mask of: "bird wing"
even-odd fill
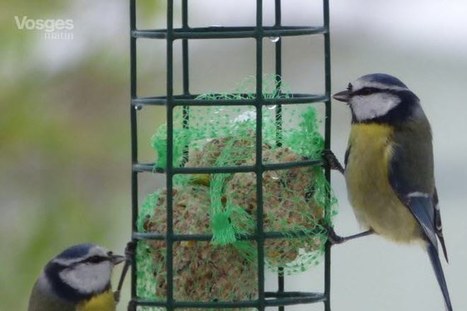
[[[395,133],[394,142],[391,146],[391,153],[389,167],[389,182],[399,199],[410,211],[420,225],[423,232],[428,243],[427,250],[439,285],[445,300],[446,310],[452,311],[452,307],[446,282],[438,254],[437,237],[440,241],[447,261],[447,255],[442,232],[440,213],[438,206],[438,198],[436,189],[434,184],[433,161],[432,144],[430,136],[422,135],[414,128],[407,128],[406,131],[400,131],[401,134]],[[429,134],[429,123],[426,121],[420,125],[424,125]],[[405,135],[401,133],[409,133],[412,135]]]
[[[433,201],[435,212],[434,218],[435,230],[442,247],[444,256],[447,262],[449,262],[448,258],[447,251],[442,230],[442,224],[440,211],[438,197],[437,191],[436,187],[434,193],[433,197]]]
[[[428,241],[437,249],[437,237],[440,241],[447,261],[447,254],[442,233],[442,229],[440,213],[438,206],[438,197],[434,184],[432,146],[431,139],[424,138],[410,141],[404,137],[396,137],[396,143],[392,147],[392,154],[389,165],[389,182],[395,192],[403,204],[409,209],[420,225]]]

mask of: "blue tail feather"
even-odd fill
[[[428,252],[430,259],[432,265],[438,282],[442,292],[445,301],[446,309],[448,311],[453,311],[448,290],[446,282],[441,264],[439,257],[438,252],[435,246],[430,243],[428,243]]]

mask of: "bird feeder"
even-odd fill
[[[268,307],[277,307],[280,311],[297,304],[323,303],[324,310],[330,310],[330,248],[327,239],[327,229],[335,212],[329,173],[322,167],[321,152],[330,147],[330,68],[329,13],[328,0],[323,0],[323,26],[282,26],[280,0],[274,0],[275,22],[273,26],[263,26],[263,0],[256,0],[256,24],[252,26],[231,26],[189,27],[188,0],[180,1],[181,27],[174,27],[175,1],[167,0],[166,29],[136,29],[136,0],[130,0],[131,55],[132,226],[132,239],[137,245],[133,260],[131,299],[128,310],[221,309],[264,310]],[[248,38],[255,41],[255,75],[245,78],[228,92],[216,93],[208,89],[198,95],[190,92],[190,42],[201,39],[212,40]],[[282,77],[283,60],[282,51],[288,46],[280,39],[295,36],[309,39],[315,36],[324,36],[324,77],[315,77],[324,81],[323,94],[295,93]],[[166,47],[166,90],[165,95],[137,96],[137,41],[141,39],[155,40]],[[138,115],[146,112],[143,108],[164,107],[166,122],[156,130],[151,141],[155,154],[154,163],[142,163],[138,157]],[[322,291],[287,291],[285,284],[286,275],[304,271],[319,262],[324,256],[324,283]],[[162,174],[166,183],[140,202],[139,174]],[[274,46],[275,58],[275,72],[265,72],[263,65],[263,38],[269,38]],[[182,54],[181,93],[175,92],[174,53]],[[277,291],[265,291],[265,273],[266,269],[278,274]],[[321,116],[315,105],[325,105]]]

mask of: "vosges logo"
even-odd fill
[[[16,16],[14,17],[16,25],[19,30],[25,30],[32,31],[36,30],[45,32],[45,39],[71,39],[72,35],[71,31],[74,27],[73,19],[34,19],[27,16],[20,17]]]

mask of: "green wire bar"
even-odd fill
[[[331,248],[328,242],[325,247],[324,270],[324,288],[322,293],[286,291],[284,277],[280,272],[278,276],[278,290],[274,292],[265,291],[264,239],[287,237],[287,232],[263,232],[263,183],[262,176],[265,171],[315,165],[322,165],[320,161],[313,160],[276,164],[262,164],[262,108],[266,105],[277,105],[276,125],[279,135],[282,129],[281,111],[282,105],[295,104],[324,103],[325,107],[325,148],[330,149],[331,117],[330,96],[331,82],[330,59],[329,0],[323,0],[323,25],[314,27],[304,26],[282,26],[281,21],[281,0],[274,0],[275,10],[275,22],[273,26],[263,26],[263,0],[256,0],[256,25],[252,27],[225,27],[219,26],[190,28],[188,21],[188,0],[181,0],[182,28],[174,28],[174,0],[167,0],[166,29],[136,29],[136,0],[130,0],[130,60],[131,98],[130,111],[132,171],[131,175],[132,241],[136,243],[142,240],[164,240],[166,244],[167,294],[165,300],[149,300],[138,297],[136,288],[137,280],[136,264],[132,264],[131,285],[131,298],[127,310],[136,311],[138,307],[159,307],[169,311],[179,308],[217,309],[226,308],[254,308],[261,311],[269,307],[276,307],[280,311],[291,305],[322,303],[325,311],[331,311],[330,297],[331,281]],[[165,174],[167,193],[172,193],[174,174],[233,173],[251,172],[256,173],[257,222],[255,234],[238,236],[238,240],[251,240],[257,243],[258,286],[258,299],[232,302],[218,302],[178,301],[174,299],[173,243],[179,241],[211,241],[212,234],[174,234],[173,225],[173,196],[167,195],[167,230],[165,234],[147,233],[138,232],[136,224],[139,210],[138,193],[139,195],[138,174],[144,173]],[[254,99],[224,99],[216,100],[216,105],[233,106],[249,105],[256,107],[256,157],[257,165],[228,167],[173,167],[174,107],[182,106],[185,121],[189,119],[189,106],[211,106],[213,101],[196,99],[198,94],[190,94],[189,53],[189,40],[206,39],[234,39],[236,38],[253,38],[256,42],[256,95]],[[263,94],[263,38],[288,36],[324,36],[325,94],[291,94],[291,98],[264,99]],[[137,114],[141,112],[142,106],[161,106],[166,108],[167,136],[167,167],[155,169],[154,163],[140,163],[138,159],[138,133]],[[166,96],[139,97],[137,93],[137,40],[141,38],[159,40],[166,42]],[[182,41],[182,64],[183,94],[174,94],[174,77],[173,73],[174,43],[177,39]],[[282,74],[282,40],[278,40],[275,44],[275,73],[279,78]],[[325,177],[330,182],[330,171],[326,169]],[[295,237],[301,233],[294,233]]]

